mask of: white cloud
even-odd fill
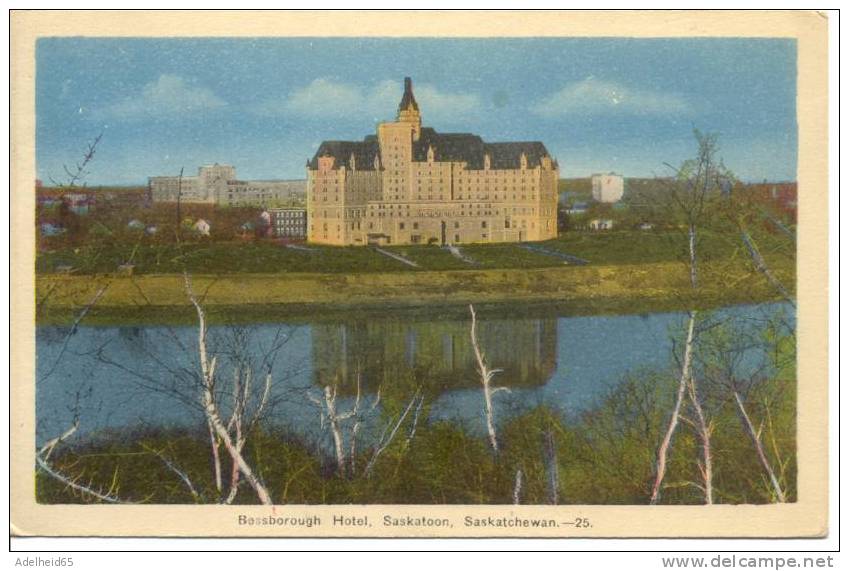
[[[307,85],[291,92],[287,98],[280,101],[269,100],[254,106],[252,111],[263,116],[285,116],[316,119],[367,116],[376,121],[393,119],[403,92],[403,83],[392,80],[384,80],[366,87],[319,77]],[[414,85],[414,92],[423,116],[427,118],[439,118],[454,114],[470,112],[481,104],[481,98],[476,94],[457,93],[442,91],[431,85]]]
[[[692,106],[679,95],[653,90],[629,87],[617,83],[600,80],[591,76],[583,80],[571,83],[543,100],[533,107],[533,111],[544,117],[554,117],[577,113],[588,115],[623,114],[632,115],[671,116],[685,115],[692,111]]]
[[[480,96],[476,94],[443,92],[430,85],[424,85],[415,89],[415,94],[421,110],[423,114],[432,115],[438,117],[448,117],[452,115],[467,114],[481,108],[482,104]]]
[[[168,74],[161,74],[158,79],[145,85],[137,96],[131,97],[107,107],[100,112],[94,114],[104,118],[123,120],[132,120],[149,119],[198,113],[202,111],[224,107],[227,103],[209,89],[204,87],[191,85],[179,76]]]

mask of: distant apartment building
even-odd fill
[[[270,218],[270,222],[274,236],[282,238],[303,239],[307,238],[307,211],[303,208],[279,208],[279,209],[269,209]]]
[[[340,245],[500,242],[545,240],[556,237],[559,166],[541,142],[485,143],[479,136],[465,133],[438,133],[432,128],[422,127],[421,117],[409,77],[405,79],[405,88],[398,110],[397,121],[378,124],[376,135],[370,135],[361,141],[324,141],[307,164],[308,239],[313,242]]]
[[[197,176],[158,176],[149,178],[149,190],[151,198],[154,202],[177,202],[179,196],[180,201],[186,203],[202,203],[226,206],[283,206],[303,203],[306,190],[306,180],[269,180],[243,181],[237,179],[235,167],[228,165],[213,164],[199,167]]]
[[[612,172],[605,174],[592,174],[592,196],[595,201],[606,203],[615,203],[621,200],[624,194],[624,176]]]

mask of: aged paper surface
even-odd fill
[[[363,12],[132,12],[13,12],[11,37],[12,109],[12,325],[11,460],[12,491],[11,528],[16,535],[75,536],[482,537],[809,537],[825,535],[828,512],[827,401],[827,174],[826,19],[815,12],[452,12],[381,13]],[[402,502],[292,505],[272,499],[275,505],[172,505],[36,502],[36,446],[36,401],[36,290],[35,259],[38,228],[33,224],[37,204],[31,188],[36,177],[36,42],[43,38],[76,36],[86,38],[172,37],[315,38],[590,38],[596,36],[646,38],[782,38],[795,40],[798,149],[796,180],[799,187],[796,262],[796,307],[797,375],[796,456],[797,476],[795,500],[784,503],[741,502],[736,505],[634,505],[514,505],[509,501],[483,503],[501,505],[406,505]],[[78,474],[71,483],[94,487],[106,496],[120,496],[122,487],[114,485],[123,476],[116,471],[102,484],[91,484],[92,474]],[[257,504],[252,487],[243,481],[238,498]],[[327,409],[321,421],[331,422]]]

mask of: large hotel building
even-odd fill
[[[556,237],[558,165],[541,142],[486,143],[477,135],[462,133],[440,133],[421,125],[421,117],[409,77],[405,79],[405,90],[399,106],[397,121],[378,124],[377,135],[369,135],[362,141],[324,141],[307,165],[308,240],[317,243],[340,245],[392,244],[442,244],[547,240]]]

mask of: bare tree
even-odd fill
[[[75,415],[73,424],[62,434],[49,440],[37,450],[35,455],[36,465],[44,473],[73,491],[106,503],[130,503],[117,496],[118,479],[114,476],[110,485],[106,490],[101,487],[95,487],[92,481],[83,482],[83,474],[71,475],[65,473],[51,464],[49,458],[55,448],[75,434],[80,425],[79,418]]]
[[[216,470],[216,485],[220,487],[220,460],[216,436],[222,442],[234,466],[234,473],[238,471],[248,481],[262,504],[271,505],[272,501],[267,489],[243,456],[242,452],[246,433],[242,432],[243,426],[244,411],[239,409],[245,404],[239,401],[241,394],[248,394],[235,383],[233,388],[236,399],[233,416],[226,425],[222,419],[216,391],[216,377],[217,355],[210,356],[207,347],[207,329],[205,312],[195,296],[188,273],[184,273],[185,288],[188,296],[197,313],[198,321],[198,353],[200,365],[201,401],[212,441],[212,447]],[[264,395],[251,422],[258,418],[267,401],[268,391],[271,383],[270,372],[266,375]],[[236,492],[232,487],[226,501],[232,502]]]
[[[776,497],[778,503],[786,503],[786,495],[766,454],[760,437],[762,433],[760,429],[756,430],[747,412],[743,399],[739,391],[734,391],[733,394],[741,422],[755,449],[758,459],[768,476],[771,485]]]
[[[500,391],[510,392],[507,387],[492,388],[492,378],[503,370],[499,369],[491,369],[487,363],[485,356],[480,346],[477,336],[477,327],[476,314],[473,305],[470,304],[471,322],[470,337],[476,360],[484,401],[484,413],[488,437],[493,453],[497,455],[499,452],[499,446],[495,426],[493,406],[493,396]]]
[[[365,474],[367,478],[370,478],[376,463],[381,454],[388,448],[395,438],[397,433],[414,406],[415,410],[408,434],[403,447],[408,447],[415,434],[424,397],[418,389],[403,411],[394,423],[391,422],[386,425],[381,435],[373,446],[371,457],[365,468]]]
[[[75,164],[73,169],[66,164],[62,166],[67,179],[64,181],[58,181],[50,177],[51,182],[58,187],[69,190],[78,186],[85,178],[89,174],[86,169],[88,165],[94,158],[97,147],[103,135],[102,131],[91,141],[87,144],[81,160]]]
[[[356,395],[353,406],[345,412],[340,412],[337,402],[338,394],[337,384],[325,386],[320,396],[308,393],[308,398],[319,408],[322,426],[327,426],[333,439],[337,473],[344,478],[350,470],[352,475],[355,468],[356,440],[360,427],[364,411],[361,405],[361,377],[359,372],[356,377]],[[343,424],[350,419],[354,419],[350,441],[350,467],[348,451],[349,447],[345,445]],[[380,402],[380,391],[378,390],[369,407],[367,407],[368,412],[374,411]]]
[[[711,213],[711,202],[719,196],[731,179],[731,174],[716,157],[718,151],[717,136],[694,131],[699,146],[696,159],[684,162],[680,168],[671,167],[675,176],[663,181],[665,191],[658,204],[670,221],[679,221],[686,233],[686,262],[688,269],[690,288],[695,294],[699,286],[699,231],[707,223]],[[684,351],[675,401],[665,433],[657,451],[656,470],[649,503],[655,504],[659,501],[668,463],[667,458],[679,421],[684,400],[687,396],[696,413],[697,432],[702,443],[702,463],[703,489],[706,503],[712,503],[712,456],[710,440],[711,430],[700,403],[696,382],[692,370],[692,356],[695,344],[697,311],[693,308],[688,312]]]
[[[747,228],[741,222],[741,238],[751,258],[755,270],[762,274],[767,280],[782,297],[786,301],[796,308],[795,298],[779,279],[775,275],[772,271],[764,258]]]
[[[742,429],[751,442],[758,460],[768,479],[770,488],[777,502],[782,503],[786,502],[786,492],[781,484],[779,476],[768,456],[761,437],[763,426],[756,428],[748,410],[749,396],[756,386],[766,381],[769,362],[765,356],[757,363],[752,362],[751,351],[761,351],[764,355],[768,354],[769,349],[762,333],[757,327],[738,325],[732,329],[727,322],[713,331],[703,340],[699,355],[699,367],[718,395],[720,399],[730,398],[733,404]],[[781,464],[776,447],[775,454],[779,465]],[[769,404],[764,407],[769,417]]]

